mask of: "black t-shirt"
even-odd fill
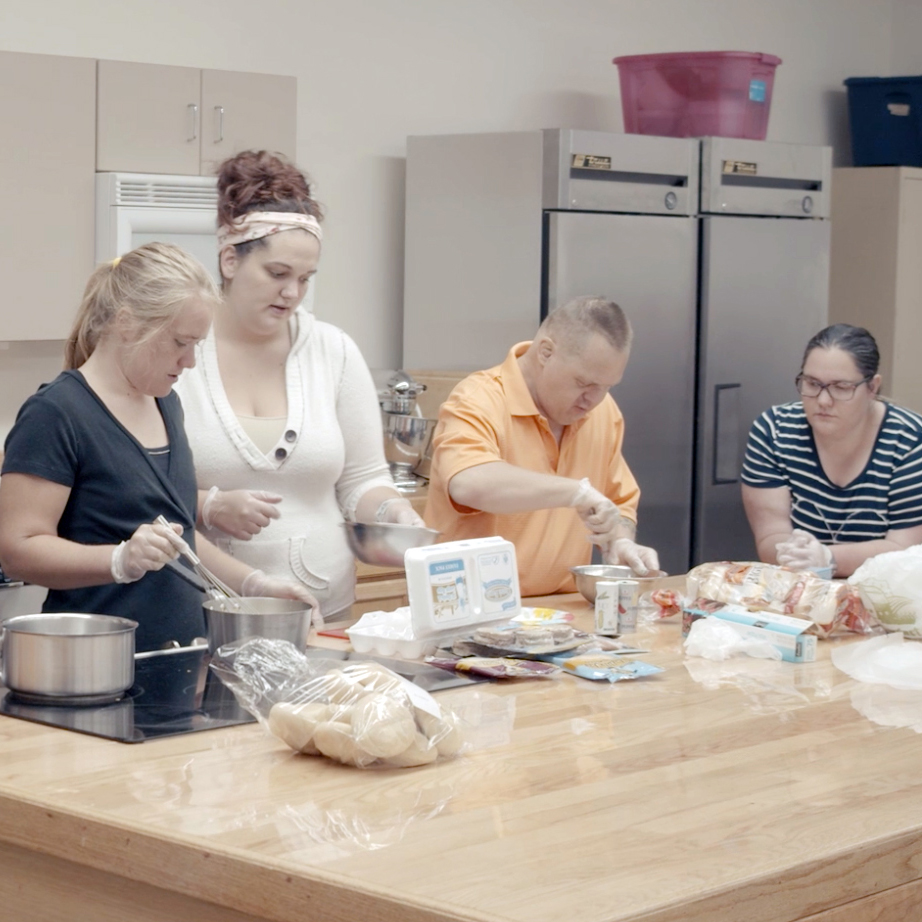
[[[6,441],[2,473],[27,473],[72,489],[58,526],[58,536],[82,544],[116,544],[129,538],[141,524],[153,522],[159,514],[184,527],[184,538],[194,549],[194,529],[197,492],[192,455],[185,435],[181,403],[175,393],[157,399],[169,440],[168,462],[161,467],[143,446],[115,419],[78,371],[65,371],[24,403]],[[201,594],[167,569],[149,573],[135,583],[104,585],[65,590],[50,590],[42,610],[99,613],[127,617],[137,621],[136,650],[153,650],[174,639],[184,646],[205,632]]]

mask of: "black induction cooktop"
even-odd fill
[[[206,647],[187,647],[136,656],[134,684],[121,699],[112,703],[88,706],[51,704],[19,699],[14,692],[0,688],[0,714],[127,743],[137,743],[152,739],[252,722],[256,719],[238,704],[232,692],[208,667],[209,655]]]
[[[254,722],[255,718],[238,704],[232,692],[209,667],[210,656],[206,647],[184,647],[137,655],[135,662],[135,682],[122,699],[112,703],[97,705],[51,704],[21,699],[14,693],[0,686],[0,714],[126,743],[138,743],[153,739]],[[461,685],[474,684],[478,679],[419,663],[338,650],[308,648],[306,655],[310,658],[341,660],[375,660],[430,692]]]

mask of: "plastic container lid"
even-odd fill
[[[849,86],[883,84],[912,83],[922,83],[922,74],[915,76],[891,77],[851,77],[844,80],[842,85]]]
[[[620,56],[613,59],[613,64],[630,63],[667,61],[671,59],[676,62],[687,61],[691,63],[697,60],[708,58],[744,58],[758,61],[767,65],[776,66],[782,63],[782,59],[773,55],[757,52],[729,51],[702,51],[698,52],[678,52],[656,53],[638,55]]]

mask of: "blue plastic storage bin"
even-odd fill
[[[852,77],[843,81],[847,89],[854,166],[882,166],[887,165],[922,166],[922,76],[908,77]]]

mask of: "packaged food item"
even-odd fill
[[[640,589],[640,584],[635,580],[619,580],[618,585],[619,596],[618,601],[618,613],[620,634],[633,634],[636,630]]]
[[[571,650],[556,653],[542,654],[535,658],[562,667],[565,662],[576,657],[594,654],[603,654],[613,657],[626,657],[650,652],[648,650],[629,642],[601,635],[593,635],[588,641]]]
[[[566,624],[550,623],[533,627],[513,622],[498,626],[481,628],[469,636],[457,638],[452,642],[451,651],[458,656],[508,656],[529,658],[540,654],[570,650],[589,640],[589,635]]]
[[[767,611],[812,620],[820,637],[827,637],[839,627],[859,633],[869,633],[877,627],[877,620],[864,606],[857,590],[843,582],[826,580],[807,570],[794,570],[758,562],[720,562],[702,564],[689,571],[686,580],[686,597],[692,600],[702,598],[742,606],[751,611]]]
[[[681,593],[674,589],[656,589],[651,594],[651,600],[655,608],[654,616],[661,619],[671,617],[675,615],[681,614],[683,601]]]
[[[551,623],[566,623],[574,621],[574,617],[571,612],[543,607],[529,607],[523,606],[519,614],[510,620],[531,625]]]
[[[232,690],[239,703],[270,732],[298,753],[325,757],[356,768],[422,766],[459,753],[464,745],[462,725],[451,711],[439,705],[429,693],[378,663],[308,658],[288,641],[253,638],[219,647],[210,666]]]
[[[603,680],[611,682],[633,679],[656,674],[664,671],[662,668],[639,660],[628,659],[603,653],[590,653],[564,660],[562,664],[564,670],[586,679],[598,681]]]
[[[513,678],[552,678],[559,675],[561,668],[549,663],[532,660],[525,660],[503,657],[465,656],[460,658],[431,656],[426,658],[426,662],[440,668],[500,679]]]
[[[500,537],[494,536],[449,542],[409,549],[405,555],[407,587],[414,636],[420,638],[432,636],[444,637],[448,632],[479,624],[511,618],[519,613],[521,604],[514,544]]]
[[[618,636],[619,632],[619,611],[620,583],[616,580],[601,580],[596,583],[596,593],[594,605],[594,615],[595,633],[604,636]]]

